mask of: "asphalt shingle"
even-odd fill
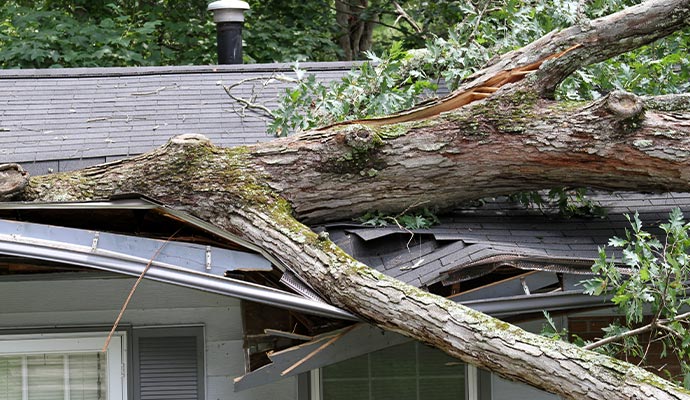
[[[255,65],[124,68],[90,68],[47,70],[0,70],[0,163],[17,162],[32,172],[47,173],[46,162],[55,161],[54,171],[95,164],[105,159],[114,160],[148,151],[164,143],[172,136],[187,133],[202,133],[218,145],[231,146],[256,143],[272,139],[266,133],[266,120],[242,108],[225,93],[222,85],[236,83],[244,79],[279,75],[295,76],[290,64],[259,64]],[[236,87],[232,92],[243,98],[257,97],[255,101],[273,108],[279,95],[289,84],[278,82],[264,87],[257,81],[258,86],[249,84]],[[339,79],[350,71],[353,63],[307,63],[299,66],[325,81]]]
[[[514,260],[523,264],[531,262],[562,265],[572,273],[588,270],[589,263],[598,257],[598,248],[606,246],[612,236],[624,236],[629,224],[624,214],[632,214],[641,206],[639,214],[645,228],[653,233],[659,233],[658,224],[664,222],[672,208],[679,206],[686,215],[690,215],[690,194],[594,193],[591,198],[606,207],[607,215],[603,218],[566,218],[515,208],[513,203],[498,199],[485,208],[458,209],[450,218],[443,219],[441,224],[430,229],[415,231],[417,243],[409,249],[400,247],[387,250],[383,264],[369,263],[369,265],[408,283],[427,287],[469,267],[475,277],[478,268],[485,264],[487,272],[491,272],[499,260]],[[358,246],[357,256],[366,257],[371,252],[377,252],[378,243],[399,241],[401,237],[409,238],[409,232],[395,228],[383,228],[357,227],[349,223],[341,228],[335,223],[328,228],[334,231],[342,229],[363,240],[366,244]],[[620,257],[608,248],[608,254]],[[416,248],[424,251],[415,253]]]

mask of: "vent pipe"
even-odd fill
[[[247,2],[239,0],[219,0],[208,5],[208,10],[213,12],[213,16],[217,29],[217,44],[218,64],[242,64],[242,31],[244,20],[244,12],[250,8]]]

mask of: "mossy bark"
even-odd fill
[[[200,136],[190,135],[174,138],[165,147],[132,159],[73,172],[32,178],[25,187],[20,180],[9,185],[4,197],[19,197],[31,201],[61,201],[105,199],[116,194],[133,192],[146,195],[194,215],[261,246],[286,267],[298,274],[332,303],[349,310],[368,321],[438,347],[457,358],[570,399],[690,399],[689,393],[641,369],[570,345],[542,338],[385,276],[350,258],[325,237],[317,235],[303,224],[349,218],[370,210],[401,211],[415,204],[451,208],[466,200],[517,191],[567,185],[633,190],[690,190],[690,110],[684,97],[640,99],[646,107],[636,107],[638,99],[629,95],[615,95],[590,104],[560,104],[542,97],[576,67],[618,54],[686,26],[690,13],[690,0],[652,0],[615,15],[558,33],[552,33],[521,50],[507,54],[465,83],[465,87],[488,80],[495,72],[534,62],[566,46],[581,45],[555,62],[545,64],[532,78],[507,86],[486,99],[432,119],[375,128],[355,125],[305,134],[258,145],[232,149],[219,149]]]

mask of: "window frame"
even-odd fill
[[[102,332],[76,332],[74,333],[46,333],[24,334],[0,334],[0,356],[17,356],[26,355],[95,352],[100,352],[109,334]],[[107,379],[107,391],[109,400],[127,400],[128,386],[127,351],[127,337],[125,332],[115,332],[106,351]]]

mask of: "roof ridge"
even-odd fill
[[[265,64],[206,65],[168,66],[113,67],[93,67],[38,69],[0,69],[0,80],[9,79],[37,79],[76,78],[134,76],[157,75],[171,75],[233,73],[244,74],[250,72],[293,72],[294,63],[267,63]],[[311,62],[298,64],[300,68],[312,72],[350,69],[354,66],[362,64],[359,62],[339,61],[337,62]]]

